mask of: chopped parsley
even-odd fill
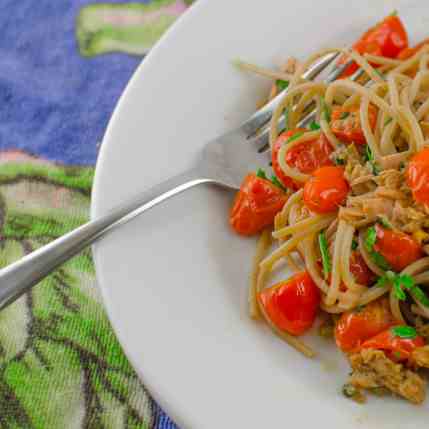
[[[281,92],[288,88],[289,84],[289,81],[279,79],[277,80],[276,81],[276,86],[278,91]]]
[[[337,156],[334,160],[335,164],[338,165],[345,165],[345,159],[338,157]]]
[[[304,136],[304,131],[300,131],[296,133],[289,138],[287,142],[289,143],[296,140],[302,136],[303,134]]]
[[[385,79],[384,75],[379,71],[380,70],[374,69],[375,73],[380,76],[381,79],[382,77],[383,81]]]
[[[416,329],[410,326],[396,326],[392,328],[391,327],[391,331],[394,335],[404,339],[413,339],[417,337],[417,334]]]
[[[371,166],[372,172],[374,175],[378,175],[380,173],[380,169],[376,162],[372,151],[368,144],[365,147],[364,159],[369,162],[370,166]]]
[[[375,227],[368,228],[365,240],[365,246],[371,258],[376,265],[385,271],[391,268],[389,264],[386,260],[383,255],[373,249],[376,242],[377,238]]]
[[[388,229],[392,229],[392,226],[388,220],[383,216],[378,216],[377,220],[377,224],[378,223],[384,227],[384,228]]]
[[[358,241],[354,239],[352,241],[352,250],[356,250],[358,247]]]
[[[350,112],[342,112],[340,116],[341,121],[342,120],[347,118],[350,114]]]
[[[384,126],[386,126],[394,120],[392,119],[394,118],[390,117],[386,119],[384,123]]]
[[[366,145],[365,146],[365,160],[368,161],[374,161],[374,156],[371,149],[368,144]]]
[[[259,168],[256,173],[256,176],[263,179],[268,180],[268,179],[264,170],[260,168]]]
[[[310,130],[315,131],[319,130],[321,128],[319,124],[317,122],[313,121],[312,121],[309,126]]]
[[[283,113],[284,117],[284,121],[285,127],[283,131],[287,131],[289,128],[289,107],[285,108]]]
[[[256,176],[262,179],[270,181],[276,186],[286,192],[287,190],[275,175],[272,175],[270,179],[267,176],[266,172],[261,168],[259,168],[256,173]]]
[[[331,120],[331,112],[329,106],[327,105],[325,100],[323,96],[321,96],[320,99],[321,108],[322,112],[322,118],[326,120],[329,123]]]
[[[368,228],[365,240],[365,244],[367,249],[369,252],[373,251],[373,248],[376,242],[377,238],[377,234],[374,226]]]
[[[270,180],[271,180],[272,183],[281,189],[286,192],[287,190],[284,186],[275,175],[272,175]]]
[[[327,279],[329,274],[331,271],[331,263],[328,246],[328,243],[324,232],[321,232],[318,237],[319,245],[322,261],[323,270],[325,279]]]
[[[386,273],[378,279],[375,286],[379,287],[383,287],[388,283],[392,284],[393,289],[395,297],[399,300],[402,301],[406,300],[406,290],[410,292],[416,300],[417,300],[422,304],[427,307],[429,307],[429,299],[423,290],[419,286],[415,285],[415,282],[412,276],[405,274],[397,274],[392,271],[386,271]]]
[[[415,285],[410,288],[411,295],[412,294],[413,295],[415,299],[419,301],[420,303],[426,307],[429,307],[429,299],[423,290],[419,287]]]

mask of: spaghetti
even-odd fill
[[[423,347],[415,330],[416,323],[429,318],[429,300],[425,289],[429,284],[429,258],[426,254],[429,240],[429,126],[424,125],[429,122],[429,44],[424,44],[410,54],[406,34],[397,16],[390,16],[365,34],[353,49],[324,50],[313,55],[306,61],[285,72],[274,72],[241,62],[241,67],[273,79],[287,79],[287,91],[272,115],[270,126],[270,144],[273,158],[274,184],[262,173],[246,177],[248,193],[244,196],[241,191],[235,202],[230,221],[236,232],[247,235],[255,233],[260,222],[263,230],[255,255],[249,298],[250,315],[256,319],[264,319],[277,335],[309,358],[316,354],[298,338],[313,322],[318,309],[341,320],[336,325],[336,344],[349,356],[363,351],[367,340],[385,329],[411,329],[409,336],[397,334],[397,338],[407,341],[407,353],[392,346],[393,342],[380,345],[385,357],[393,359],[405,368],[413,366],[411,349]],[[354,63],[341,78],[331,83],[306,81],[301,76],[313,63],[328,53],[341,52],[340,63],[353,59]],[[405,40],[396,53],[381,45],[377,51],[365,51],[367,38],[387,25]],[[346,333],[346,321],[366,311],[377,320],[367,329],[372,335],[362,332]],[[279,264],[287,264],[296,275],[273,286],[271,280],[273,272]],[[297,126],[308,114],[309,105],[315,107],[315,120],[308,130]],[[271,211],[279,197],[278,192],[284,192],[288,200]],[[356,375],[359,369],[355,369],[353,381],[357,387],[368,387]],[[279,130],[280,119],[286,114],[287,128]],[[359,66],[361,71],[354,82],[349,78]],[[350,338],[361,334],[361,338],[349,347]],[[399,54],[407,48],[407,59]],[[262,180],[265,187],[263,192],[259,187]],[[380,314],[387,323],[379,323]],[[271,90],[271,98],[279,91]],[[259,217],[248,221],[257,212]]]

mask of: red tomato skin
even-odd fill
[[[425,45],[429,44],[429,38],[428,38],[411,48],[406,48],[401,51],[397,57],[397,58],[401,60],[405,60],[412,57],[415,54]]]
[[[357,283],[364,286],[370,286],[375,280],[375,276],[366,264],[361,254],[357,251],[353,251],[350,258],[350,271],[353,275]]]
[[[420,151],[413,156],[410,161],[406,171],[406,177],[408,185],[412,191],[413,197],[416,202],[429,205],[429,147]]]
[[[275,215],[282,209],[287,200],[287,195],[278,187],[273,184],[269,181],[258,177],[252,173],[245,177],[240,189],[235,198],[230,214],[229,220],[232,227],[238,234],[247,236],[256,234],[273,223]]]
[[[406,30],[399,17],[390,15],[363,34],[359,40],[353,45],[353,49],[359,53],[362,54],[366,53],[391,58],[396,58],[400,52],[408,47],[408,38]],[[344,73],[340,76],[343,78],[349,76],[355,72],[358,68],[357,64],[354,63],[346,69]],[[344,56],[339,60],[338,64],[342,64],[347,61]]]
[[[324,134],[322,133],[319,138],[300,143],[287,152],[286,157],[286,161],[289,166],[297,168],[301,172],[305,174],[309,174],[319,167],[324,166],[333,165],[330,156],[334,150]],[[287,144],[287,140],[298,132],[304,132],[308,130],[298,128],[281,134],[278,138],[273,147],[272,154],[272,166],[275,174],[284,186],[291,189],[296,190],[303,186],[302,184],[294,181],[284,173],[279,164],[278,159],[278,153],[283,144]]]
[[[360,145],[366,144],[366,139],[361,126],[359,106],[352,106],[347,108],[339,107],[333,109],[332,113],[331,130],[337,138],[346,143],[354,143]],[[374,106],[370,105],[368,111],[368,116],[371,129],[374,130],[376,125],[377,117],[377,111]],[[344,119],[340,119],[344,113],[349,113],[348,117]]]
[[[390,265],[395,272],[399,272],[415,261],[423,256],[423,252],[421,246],[410,236],[400,231],[385,228],[377,224],[375,227],[377,239],[373,249],[380,253]]]
[[[269,318],[276,327],[293,335],[300,335],[310,329],[316,317],[320,302],[320,294],[318,288],[308,273],[305,271],[296,274],[289,279],[264,290],[258,295],[258,299],[264,310]]]
[[[393,360],[398,361],[408,360],[410,358],[412,351],[419,347],[423,347],[425,344],[424,338],[420,336],[410,339],[401,338],[395,335],[390,328],[363,342],[360,348],[363,349],[373,349],[385,351],[387,356]]]
[[[341,167],[331,166],[322,167],[315,171],[310,179],[305,183],[303,195],[303,199],[305,204],[311,211],[322,214],[336,211],[346,198],[349,190],[349,186],[347,182],[344,178],[344,171]]]
[[[372,302],[359,311],[356,310],[348,311],[342,314],[335,328],[335,338],[337,346],[343,351],[349,353],[358,351],[363,342],[394,325],[396,323],[391,313],[388,300],[385,299]]]

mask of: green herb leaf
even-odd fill
[[[374,263],[382,269],[386,271],[391,269],[390,264],[386,260],[381,254],[374,250],[374,246],[376,242],[377,237],[375,226],[368,228],[365,239],[365,246],[370,256]]]
[[[365,305],[361,304],[357,306],[354,310],[355,313],[359,313],[363,311],[365,309]]]
[[[263,169],[259,168],[256,173],[256,176],[260,178],[268,180],[267,179],[267,177],[265,171]]]
[[[403,274],[398,276],[397,275],[398,282],[407,289],[411,289],[411,288],[415,287],[415,283],[413,277],[409,275],[405,274]]]
[[[284,91],[284,90],[288,88],[289,84],[289,81],[279,79],[277,80],[276,81],[276,85],[278,92]]]
[[[325,279],[327,279],[328,276],[331,270],[331,263],[328,246],[328,243],[324,232],[321,232],[318,237],[319,241],[319,246],[322,259],[323,270]]]
[[[402,288],[401,285],[402,284],[395,279],[394,283],[393,281],[393,286],[394,294],[397,299],[401,301],[405,301],[406,299],[406,294]]]
[[[377,239],[377,234],[374,226],[373,226],[369,228],[368,229],[366,235],[365,241],[365,245],[366,249],[370,252],[372,251]]]
[[[281,189],[286,192],[287,190],[284,186],[275,175],[272,175],[271,177],[271,181],[273,184]]]
[[[309,126],[310,130],[315,131],[319,130],[321,128],[319,124],[317,122],[313,121],[312,121]]]
[[[420,303],[426,307],[429,307],[429,299],[423,290],[418,286],[413,286],[410,288],[409,289],[414,298],[420,302]]]
[[[370,145],[366,145],[365,148],[365,160],[368,161],[374,161],[374,156],[370,147],[368,146]]]
[[[296,140],[302,136],[303,134],[304,136],[304,131],[299,131],[289,138],[287,142],[289,143]]]
[[[384,123],[384,125],[385,127],[393,121],[393,119],[394,118],[390,117],[386,119]]]
[[[334,161],[336,165],[345,165],[345,160],[343,158],[337,157],[336,157]]]
[[[325,100],[323,96],[321,96],[320,99],[322,114],[322,118],[326,120],[329,123],[331,120],[331,112],[329,106],[327,105]]]
[[[394,272],[389,270],[390,271],[386,271],[384,275],[378,278],[377,283],[376,281],[376,286],[381,287],[385,285],[386,283],[390,283],[393,284],[398,275]]]
[[[340,116],[341,121],[342,120],[347,118],[350,114],[350,112],[342,112]]]
[[[356,250],[358,247],[358,241],[354,239],[352,241],[352,250]]]
[[[384,287],[388,281],[387,277],[385,276],[381,276],[381,278],[380,276],[375,284],[376,287]]]
[[[383,255],[382,255],[378,252],[374,250],[373,249],[370,253],[369,251],[369,255],[375,264],[384,271],[392,269],[390,265],[384,257]]]
[[[284,131],[285,131],[289,130],[289,107],[285,108],[283,113],[284,117],[284,121],[285,125]]]
[[[387,219],[383,216],[378,216],[377,220],[377,224],[378,223],[384,227],[384,228],[388,229],[392,229],[392,226]]]
[[[380,76],[384,81],[385,78],[384,76],[379,70],[375,69],[374,69],[375,73]]]
[[[377,163],[373,161],[373,162],[370,163],[372,168],[372,172],[376,177],[380,172],[381,170]]]
[[[401,338],[406,339],[412,339],[416,338],[417,334],[416,329],[410,326],[396,326],[392,328],[391,327],[391,332],[395,335]]]

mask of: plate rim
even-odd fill
[[[181,15],[177,19],[166,31],[151,49],[148,54],[144,56],[127,83],[114,108],[103,136],[96,161],[95,168],[90,208],[90,219],[93,220],[97,218],[97,213],[100,212],[98,195],[101,191],[101,173],[106,155],[107,142],[112,131],[120,116],[126,102],[133,90],[134,86],[140,78],[146,67],[150,67],[152,61],[176,33],[181,31],[181,28],[199,12],[210,0],[199,0],[190,5],[186,11]],[[173,402],[167,400],[165,396],[160,393],[153,384],[143,373],[139,367],[139,363],[135,362],[134,358],[130,352],[126,341],[116,326],[116,322],[111,309],[110,298],[106,287],[102,286],[104,276],[99,268],[97,253],[95,250],[96,242],[91,247],[91,251],[94,262],[97,286],[102,298],[102,304],[115,335],[121,346],[122,350],[145,389],[156,403],[174,424],[182,428],[189,427],[185,421],[186,417],[177,409]]]

